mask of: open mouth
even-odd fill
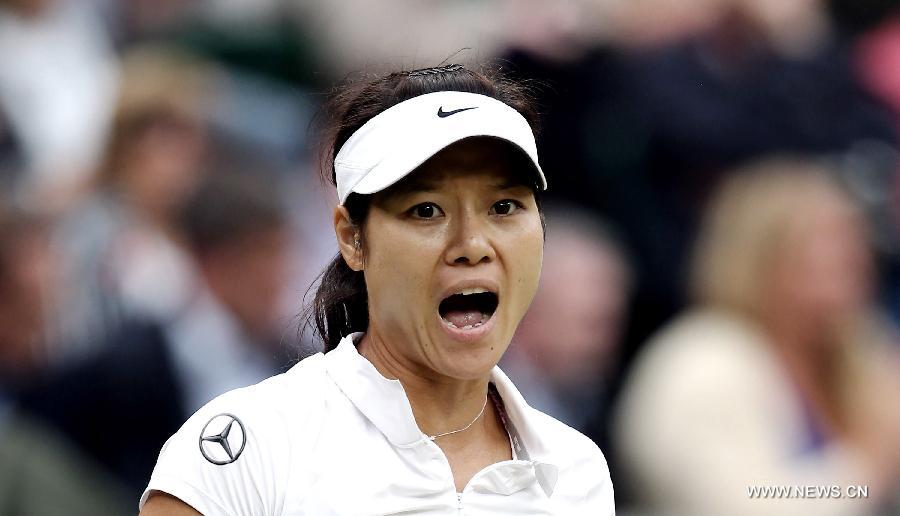
[[[440,315],[444,323],[454,328],[466,330],[476,328],[487,322],[498,308],[498,295],[483,288],[471,288],[449,296],[441,301],[439,308]]]

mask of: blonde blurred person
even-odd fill
[[[681,316],[651,340],[631,376],[621,401],[617,435],[635,498],[647,503],[645,508],[669,514],[712,515],[848,515],[881,514],[880,510],[897,510],[900,464],[900,361],[872,308],[873,268],[862,214],[823,168],[807,161],[771,160],[738,172],[727,182],[713,202],[697,246],[692,282],[697,307]]]

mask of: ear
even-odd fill
[[[348,266],[355,271],[360,271],[364,269],[362,257],[362,251],[360,243],[361,235],[359,234],[360,228],[351,223],[351,221],[348,210],[343,206],[336,206],[334,213],[334,225],[338,246],[341,254]]]

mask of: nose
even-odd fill
[[[489,228],[485,221],[475,213],[464,213],[457,217],[450,227],[450,241],[445,254],[445,262],[449,265],[473,265],[490,262],[496,259],[496,252],[487,232]]]

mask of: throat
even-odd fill
[[[471,479],[480,471],[496,463],[513,459],[509,437],[495,404],[492,400],[488,400],[484,416],[484,421],[479,421],[480,431],[466,438],[459,434],[439,439],[434,441],[442,450],[450,466],[457,492],[462,492]]]

